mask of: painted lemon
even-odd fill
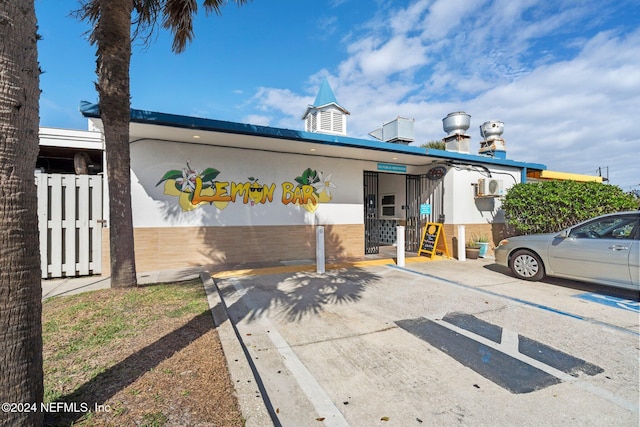
[[[208,204],[208,202],[201,202],[194,205],[191,201],[189,197],[191,193],[189,192],[180,192],[179,197],[179,205],[182,207],[183,211],[189,211],[194,209],[202,205]],[[200,189],[200,196],[214,196],[214,190],[211,186],[210,188]]]
[[[175,179],[167,179],[165,183],[164,190],[164,194],[172,196],[179,196],[182,192],[176,188]]]
[[[331,201],[332,200],[332,196],[329,195],[326,190],[324,190],[319,194],[318,201],[321,203],[327,203]]]
[[[310,213],[314,213],[317,209],[319,205],[318,202],[319,200],[317,195],[313,194],[307,201],[305,204],[301,204],[302,207]]]
[[[179,197],[179,204],[183,210],[184,211],[190,211],[196,208],[197,206],[192,204],[190,198],[189,199],[190,193],[184,192],[180,192]]]
[[[249,199],[251,203],[252,206],[262,202],[263,196],[263,188],[257,181],[253,181],[255,182],[252,182],[249,188]]]

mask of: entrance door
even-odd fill
[[[363,182],[364,188],[364,213],[365,235],[365,254],[379,254],[379,236],[380,238],[379,222],[377,213],[378,191],[378,172],[364,171],[364,178]]]
[[[444,222],[444,190],[443,179],[431,180],[425,175],[406,175],[406,204],[405,250],[412,252],[417,251],[420,243],[422,226],[428,222]],[[431,214],[420,214],[420,204],[429,204],[431,207]]]

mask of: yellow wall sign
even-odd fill
[[[418,251],[418,257],[423,253],[427,254],[431,259],[438,249],[448,257],[450,257],[443,228],[444,227],[442,223],[427,223],[424,228],[424,229],[420,245]]]
[[[180,170],[168,170],[156,185],[164,184],[164,194],[179,197],[179,204],[185,212],[206,205],[213,205],[220,210],[225,209],[229,204],[238,202],[255,206],[262,205],[273,202],[277,187],[276,183],[264,184],[255,177],[248,177],[246,182],[223,181],[217,180],[220,170],[210,167],[200,171],[191,167],[187,160],[187,167]],[[332,199],[331,191],[337,187],[331,181],[332,173],[326,175],[308,167],[295,179],[295,183],[285,181],[281,185],[281,202],[285,205],[291,204],[300,206],[312,214],[317,208],[319,203],[329,203]]]

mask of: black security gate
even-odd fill
[[[377,212],[378,190],[378,172],[364,171],[364,177],[363,181],[364,191],[363,190],[364,198],[365,254],[375,254],[379,253],[379,236],[380,238],[379,222]]]
[[[444,223],[444,190],[443,179],[430,179],[426,175],[406,175],[406,217],[405,240],[405,250],[412,252],[417,251],[420,243],[422,226],[428,222],[435,222]],[[420,209],[420,204],[429,204],[431,208],[431,214],[421,214]]]

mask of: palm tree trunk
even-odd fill
[[[17,0],[0,1],[0,99],[0,403],[36,403],[38,412],[12,412],[0,411],[0,425],[41,425],[43,418],[39,408],[43,398],[43,387],[41,305],[40,259],[37,214],[37,196],[34,174],[38,150],[39,108],[39,68],[37,59],[35,7],[33,1]]]
[[[133,2],[129,0],[100,1],[100,16],[95,33],[97,48],[97,70],[100,113],[104,128],[109,198],[111,287],[122,287],[137,286],[131,200],[129,133],[130,109],[130,82],[129,73],[131,53],[131,22]]]

